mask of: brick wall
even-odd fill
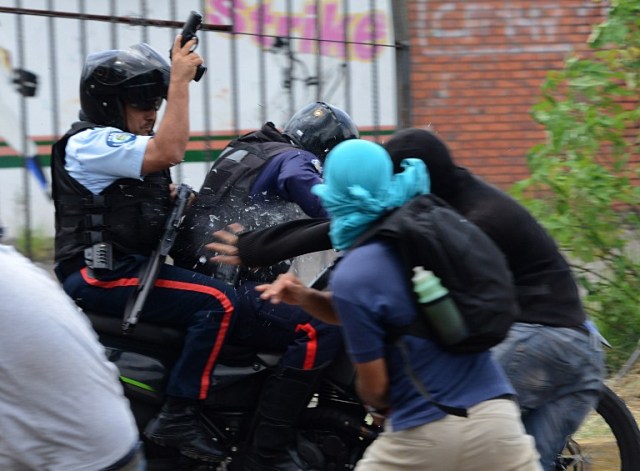
[[[514,182],[527,176],[525,157],[531,146],[544,140],[543,129],[529,117],[532,106],[540,95],[539,90],[549,70],[562,68],[564,60],[571,52],[588,50],[586,42],[593,26],[601,22],[606,9],[605,2],[596,3],[591,0],[478,1],[460,0],[446,1],[410,0],[408,4],[411,42],[411,75],[413,126],[419,127],[431,126],[447,142],[459,164],[467,167],[502,188],[507,188]]]

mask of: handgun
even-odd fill
[[[198,39],[195,32],[201,28],[203,18],[202,15],[195,11],[191,11],[189,16],[183,27],[181,34],[182,36],[181,42],[181,46],[184,46],[187,42],[193,38]],[[198,65],[196,73],[193,80],[197,82],[202,78],[208,67],[202,65]]]

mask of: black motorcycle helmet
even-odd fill
[[[298,146],[314,154],[323,162],[329,151],[339,143],[345,140],[359,138],[359,131],[349,115],[339,108],[324,102],[314,102],[297,111],[284,126],[283,133]]]
[[[126,103],[141,109],[158,109],[167,95],[170,73],[170,65],[158,52],[144,42],[123,50],[110,50],[89,55],[82,71],[80,86],[81,119],[102,125],[124,129],[124,112],[122,104]]]

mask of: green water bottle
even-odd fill
[[[419,266],[413,268],[414,272],[412,279],[414,290],[418,297],[422,313],[427,321],[427,325],[432,329],[437,339],[444,345],[453,345],[464,339],[467,335],[467,330],[463,319],[455,303],[451,298],[448,291],[441,283],[440,279],[431,272]]]

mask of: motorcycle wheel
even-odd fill
[[[559,458],[556,466],[556,470],[585,471],[635,471],[640,470],[640,432],[637,422],[623,400],[619,397],[609,387],[605,386],[599,402],[596,408],[585,420],[578,431],[568,440],[565,449]]]

